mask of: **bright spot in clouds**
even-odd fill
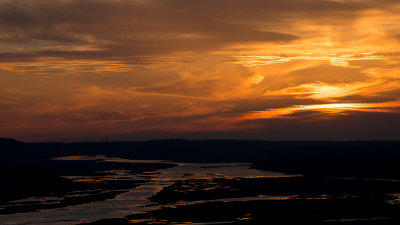
[[[400,125],[399,107],[400,95],[400,2],[392,0],[333,0],[329,1],[313,0],[225,0],[203,1],[171,0],[75,0],[61,1],[39,0],[0,0],[0,136],[32,141],[45,140],[96,140],[105,136],[122,140],[165,138],[211,138],[306,139],[322,137],[328,139],[400,139],[400,132],[390,126]],[[354,129],[352,134],[360,133],[360,123],[364,126],[362,134],[344,137],[342,130]],[[327,117],[337,125],[335,130],[324,128],[321,124],[327,124]],[[307,132],[308,136],[303,135],[309,127],[319,128]],[[388,131],[378,133],[383,128]]]

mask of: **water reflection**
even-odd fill
[[[391,217],[372,217],[370,218],[345,218],[337,219],[323,220],[326,222],[343,222],[341,223],[348,222],[359,222],[374,221],[387,220],[393,218]]]
[[[4,224],[71,224],[95,221],[100,219],[109,218],[121,218],[127,215],[146,212],[159,209],[161,205],[155,204],[147,199],[165,187],[171,185],[178,180],[183,179],[202,179],[225,178],[231,179],[240,178],[292,177],[294,176],[276,172],[262,171],[250,168],[250,164],[246,163],[214,163],[210,164],[202,163],[178,163],[160,160],[134,160],[118,158],[109,158],[105,156],[68,156],[64,157],[55,158],[55,160],[73,161],[84,160],[91,160],[99,162],[130,163],[173,163],[177,165],[171,168],[161,169],[155,172],[133,173],[127,170],[120,170],[116,169],[105,171],[98,171],[107,175],[97,176],[67,176],[67,178],[79,182],[98,182],[106,180],[121,179],[147,181],[147,182],[133,189],[125,190],[126,192],[116,196],[115,198],[62,208],[42,210],[37,212],[21,213],[0,216],[0,221]],[[276,198],[280,198],[284,199],[294,196],[256,196],[256,197],[216,199],[211,201],[238,201],[261,200]],[[58,199],[35,198],[36,203],[46,204],[47,201],[54,201]],[[74,192],[76,193],[69,193],[70,196],[80,196],[86,193]],[[192,202],[181,202],[177,204],[196,204],[198,201]],[[24,199],[19,202],[24,203],[33,199]]]

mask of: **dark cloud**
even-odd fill
[[[312,0],[295,0],[271,1],[251,0],[247,1],[231,0],[196,1],[176,0],[158,0],[142,1],[128,0],[124,1],[106,0],[80,0],[60,1],[38,0],[34,1],[12,0],[2,0],[0,4],[0,42],[26,43],[33,45],[38,41],[43,41],[39,46],[51,48],[62,45],[68,50],[27,50],[30,54],[22,54],[8,55],[8,61],[44,57],[54,57],[78,59],[117,60],[140,62],[145,57],[152,57],[180,51],[208,51],[215,50],[233,43],[250,42],[286,42],[296,40],[300,38],[297,34],[290,33],[290,21],[308,18],[329,17],[333,23],[339,19],[350,19],[356,17],[358,12],[373,8],[384,7],[395,2],[389,1],[355,1],[343,2]],[[73,47],[89,45],[98,51],[73,50]],[[286,30],[276,31],[277,24],[284,22]],[[4,63],[4,57],[0,57]]]
[[[257,124],[258,128],[252,128],[232,130],[215,131],[209,130],[206,131],[166,132],[162,130],[151,130],[122,134],[112,137],[116,140],[123,140],[132,139],[136,140],[169,138],[213,139],[233,139],[286,140],[331,140],[338,141],[361,140],[400,140],[400,135],[397,131],[400,124],[400,115],[395,113],[352,113],[348,115],[336,116],[328,118],[320,113],[321,119],[316,121],[315,119],[317,112],[304,112],[301,118],[279,118],[251,121],[240,124],[243,128],[250,124]]]
[[[329,119],[327,119],[325,114],[320,117],[326,119],[315,120],[315,115],[313,120],[302,120],[301,118],[289,119],[272,119],[263,121],[264,127],[259,130],[259,137],[264,137],[264,139],[273,139],[277,140],[282,138],[296,140],[368,140],[372,139],[381,140],[396,140],[400,139],[400,135],[396,131],[396,127],[400,126],[400,118],[399,114],[393,113],[363,113],[361,112],[355,113],[350,112],[349,115],[344,115],[340,116],[334,115]]]

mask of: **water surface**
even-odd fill
[[[127,179],[140,180],[147,179],[147,182],[135,188],[129,189],[112,199],[108,199],[104,201],[98,201],[61,208],[41,210],[36,212],[20,213],[0,216],[0,220],[2,224],[31,224],[35,225],[44,224],[75,224],[94,221],[107,218],[121,218],[125,216],[159,209],[160,205],[154,203],[147,199],[154,195],[164,188],[171,185],[181,179],[201,179],[224,178],[230,179],[241,178],[258,178],[289,177],[294,176],[276,172],[264,171],[250,168],[251,164],[247,163],[179,163],[161,160],[136,160],[117,158],[111,158],[104,156],[68,156],[55,158],[54,160],[72,161],[87,160],[93,160],[99,162],[130,163],[173,163],[177,166],[152,172],[135,173],[125,170],[120,170],[116,169],[107,171],[98,171],[108,175],[96,176],[67,176],[66,178],[79,182],[95,182],[106,179]],[[285,199],[291,196],[257,196],[252,197],[221,199],[208,200],[211,201],[241,201],[275,199]],[[14,203],[25,203],[30,201],[34,201],[38,204],[46,204],[50,201],[57,201],[57,198],[41,197],[43,198],[32,198],[15,201]],[[178,204],[194,204],[207,202],[209,201],[198,201],[188,202],[179,202]],[[69,193],[69,195],[79,195],[82,193]]]

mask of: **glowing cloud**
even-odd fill
[[[142,137],[138,132],[149,132],[146,138],[181,137],[193,132],[193,138],[239,138],[247,131],[249,139],[271,129],[270,123],[280,123],[282,118],[291,118],[294,124],[301,124],[303,114],[308,114],[307,120],[320,124],[325,117],[346,124],[345,118],[359,118],[373,130],[393,123],[382,119],[390,115],[392,120],[399,121],[400,81],[400,2],[392,0],[325,0],[203,0],[199,1],[177,0],[34,0],[0,0],[0,136],[14,137],[23,140],[63,140],[75,137],[114,135],[121,137]],[[285,132],[281,132],[278,138],[285,139]]]
[[[292,114],[297,112],[306,111],[317,111],[328,114],[337,114],[348,111],[374,112],[386,112],[399,111],[400,105],[400,101],[395,102],[375,103],[338,103],[326,104],[304,105],[296,105],[291,107],[272,109],[267,110],[263,111],[256,111],[247,114],[240,118],[246,120],[253,119],[259,119],[276,118]]]

